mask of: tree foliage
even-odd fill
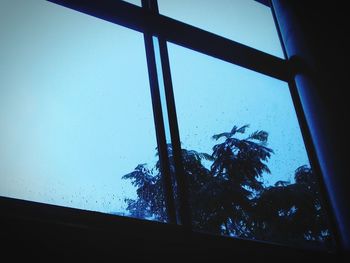
[[[213,135],[212,139],[218,143],[213,146],[211,154],[201,153],[194,150],[182,149],[182,157],[184,170],[188,183],[190,197],[189,201],[192,214],[192,224],[196,230],[232,236],[283,243],[291,243],[300,244],[300,242],[315,243],[324,243],[329,242],[330,236],[316,181],[311,169],[305,165],[296,169],[294,177],[295,183],[279,181],[273,186],[264,186],[263,177],[271,174],[267,163],[274,151],[267,146],[269,134],[265,131],[256,131],[243,138],[249,126],[245,125],[241,127],[234,126],[231,131]],[[134,171],[122,177],[130,180],[137,190],[137,200],[126,199],[127,208],[131,216],[142,218],[150,218],[161,221],[166,221],[166,214],[159,161],[152,169],[147,168],[147,164],[139,164]],[[173,182],[175,200],[176,198],[176,182]],[[171,154],[170,155],[171,169],[174,169]],[[172,145],[168,145],[170,154]]]
[[[260,231],[255,235],[260,239],[269,240],[273,240],[277,242],[282,242],[286,240],[290,243],[298,244],[301,241],[307,241],[310,243],[319,242],[317,243],[330,243],[330,235],[327,224],[325,212],[321,203],[319,189],[315,178],[311,169],[305,165],[296,169],[294,177],[296,183],[288,184],[277,182],[274,186],[265,188],[258,197],[254,201],[256,214],[255,219],[259,227],[256,229]]]

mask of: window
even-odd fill
[[[328,220],[325,202],[314,167],[317,163],[307,155],[314,150],[304,135],[309,131],[299,128],[303,113],[299,109],[286,61],[282,59],[282,50],[269,8],[253,1],[233,1],[232,10],[248,13],[243,18],[251,24],[229,19],[222,24],[221,15],[229,1],[216,2],[212,7],[206,1],[198,10],[195,1],[157,1],[144,0],[141,7],[137,1],[114,1],[52,0],[43,2],[3,2],[0,29],[4,40],[0,45],[1,62],[0,121],[2,128],[0,142],[0,195],[62,206],[171,223],[193,231],[296,246],[332,249],[332,230]],[[213,13],[212,20],[202,20],[200,15],[192,10],[207,12],[217,7],[219,16]],[[268,33],[254,35],[259,26]],[[267,22],[261,23],[258,14]]]
[[[123,200],[136,198],[135,188],[122,177],[131,171],[140,163],[147,162],[152,164],[158,161],[153,152],[157,145],[155,134],[150,90],[148,84],[147,66],[142,34],[46,1],[5,1],[0,8],[6,13],[1,16],[1,33],[3,37],[1,44],[1,61],[0,121],[2,129],[0,143],[1,195],[39,202],[115,214],[126,214],[126,204]]]
[[[324,220],[324,209],[319,202],[318,189],[313,188],[316,180],[311,172],[310,165],[287,83],[204,55],[169,43],[169,56],[172,73],[182,151],[190,195],[189,200],[193,226],[196,230],[218,234],[298,245],[307,245],[318,238],[323,241],[329,238],[328,227]],[[194,154],[199,155],[195,163],[190,156]],[[306,176],[308,181],[300,181],[300,176]]]

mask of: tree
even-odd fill
[[[128,179],[132,180],[132,184],[137,188],[137,200],[129,199],[124,199],[127,204],[127,209],[132,217],[154,219],[160,221],[165,221],[167,217],[165,207],[164,200],[164,194],[162,185],[161,174],[159,170],[159,162],[156,169],[158,171],[155,173],[154,169],[149,169],[146,164],[140,164],[136,167],[134,171],[130,173],[123,176],[122,179]]]
[[[189,201],[192,214],[192,222],[194,229],[218,234],[286,243],[297,243],[301,241],[325,241],[330,237],[319,197],[319,192],[312,170],[306,166],[299,167],[295,173],[295,183],[291,184],[286,182],[280,181],[273,186],[264,186],[262,178],[270,173],[267,163],[274,151],[267,147],[268,135],[267,131],[256,131],[242,139],[249,126],[245,125],[241,127],[234,126],[229,132],[217,134],[212,137],[218,143],[212,147],[212,154],[202,153],[192,150],[182,149],[182,157],[185,175],[188,183],[190,197]],[[137,189],[137,200],[126,199],[127,209],[132,217],[151,218],[161,221],[166,221],[166,216],[159,161],[151,170],[144,164],[138,165],[133,172],[122,177],[130,180]],[[204,161],[212,162],[210,168],[205,165]],[[173,185],[176,200],[176,184],[174,180]],[[174,169],[171,155],[170,157],[171,169]],[[170,154],[172,152],[171,145],[168,145]]]
[[[274,186],[265,188],[258,197],[254,200],[255,204],[255,217],[258,225],[260,226],[256,228],[255,236],[259,239],[268,240],[284,243],[287,239],[289,243],[300,244],[300,242],[306,243],[311,245],[316,242],[323,243],[328,246],[331,241],[325,211],[321,203],[319,188],[315,177],[310,168],[305,165],[296,169],[294,178],[296,183],[290,184],[282,182],[277,182]]]

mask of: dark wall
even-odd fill
[[[346,8],[344,3],[327,1],[306,1],[272,0],[273,5],[286,49],[288,58],[295,64],[296,74],[295,79],[300,96],[313,139],[326,186],[340,232],[343,247],[350,251],[350,218],[348,205],[349,195],[349,184],[347,167],[348,132],[347,128],[348,117],[347,110],[349,102],[349,96],[347,92],[349,85],[348,61],[349,57],[346,48],[350,46],[347,39],[349,31],[346,21]]]

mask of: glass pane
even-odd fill
[[[205,30],[265,52],[279,57],[283,57],[283,53],[271,12],[270,8],[252,0],[225,0],[215,1],[179,0],[175,1],[171,0],[158,0],[160,13],[170,17],[200,28]]]
[[[138,213],[143,204],[132,201],[137,199],[136,187],[131,183],[138,179],[139,184],[146,180],[138,175],[136,171],[147,171],[147,167],[138,164],[146,162],[154,166],[158,159],[155,155],[156,141],[143,38],[142,34],[45,1],[11,1],[1,1],[0,12],[0,117],[0,195],[58,205],[115,214],[127,215],[159,220],[165,219],[148,213]],[[153,199],[154,184],[150,184],[139,193]],[[157,199],[162,204],[162,189],[157,185]],[[160,207],[160,213],[164,214],[164,208]],[[156,176],[149,171],[147,176]]]
[[[123,1],[139,6],[141,6],[141,0],[123,0]]]
[[[169,53],[185,169],[189,181],[190,201],[194,228],[200,231],[243,238],[269,241],[294,245],[326,246],[330,244],[330,232],[326,221],[325,212],[320,200],[319,191],[314,175],[311,169],[287,83],[269,77],[169,43]]]

